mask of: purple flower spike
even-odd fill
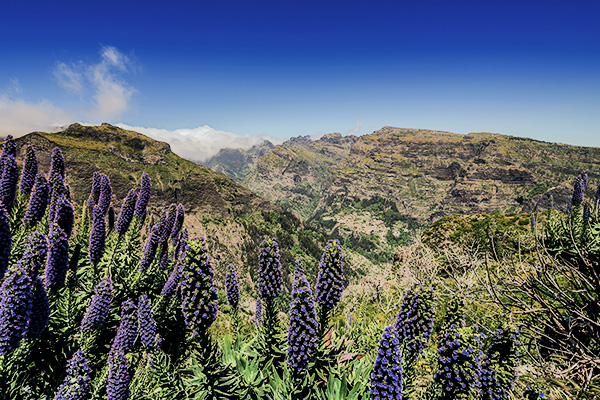
[[[94,220],[100,216],[104,217],[107,213],[109,208],[112,197],[112,188],[108,176],[102,174],[100,182],[100,193],[98,201],[94,207],[94,211],[93,218]]]
[[[8,267],[11,253],[12,239],[10,225],[10,221],[6,210],[4,204],[0,201],[0,282],[2,282],[3,277]]]
[[[40,277],[37,277],[34,283],[31,319],[28,328],[27,337],[34,339],[39,338],[46,327],[48,323],[50,314],[50,308],[47,295],[46,290]]]
[[[56,216],[56,207],[58,203],[59,197],[66,195],[66,188],[64,184],[63,177],[60,175],[55,175],[52,182],[50,182],[51,188],[48,214],[49,222],[53,222]]]
[[[182,228],[185,217],[185,213],[184,208],[182,204],[178,204],[176,216],[172,231],[170,236],[172,240],[173,245],[175,245],[177,237],[177,236]]]
[[[29,275],[24,269],[18,265],[9,270],[0,288],[0,355],[5,355],[19,346],[26,333],[31,316],[33,295],[32,290],[33,286],[33,282]]]
[[[265,236],[260,246],[259,255],[258,286],[261,299],[262,299],[270,303],[279,295],[283,282],[280,260],[279,248],[274,236],[273,238]]]
[[[301,260],[297,260],[295,263],[294,278],[292,289],[292,294],[291,292],[292,297],[293,297],[296,290],[296,283],[300,281],[300,277],[304,276],[305,272],[303,264]]]
[[[161,296],[170,296],[174,293],[178,286],[180,281],[182,269],[183,269],[182,264],[178,262],[175,266],[173,270],[163,288],[161,292]]]
[[[120,234],[125,234],[127,231],[131,223],[135,206],[137,199],[137,194],[135,190],[131,189],[126,197],[123,202],[116,224],[115,230]]]
[[[121,322],[111,348],[111,352],[118,350],[125,352],[131,351],[137,334],[138,326],[138,322],[137,307],[131,299],[126,299],[121,306]]]
[[[151,185],[149,176],[148,176],[145,171],[142,175],[140,189],[136,203],[134,213],[134,215],[138,217],[142,225],[146,216],[147,211],[147,207],[150,197]]]
[[[4,142],[3,147],[2,157],[9,156],[16,157],[16,145],[14,141],[14,137],[11,135],[7,135]]]
[[[155,223],[152,227],[144,248],[144,252],[142,258],[140,262],[140,271],[144,272],[152,263],[154,259],[159,242],[160,232],[160,227],[158,223]]]
[[[18,170],[16,161],[14,157],[10,155],[4,157],[0,180],[0,202],[3,202],[7,210],[10,212],[14,203],[17,188],[18,178]]]
[[[147,347],[152,348],[156,347],[156,325],[151,310],[151,305],[146,295],[139,296],[138,307],[138,330],[142,344]]]
[[[33,225],[41,221],[46,211],[48,205],[49,195],[49,187],[48,182],[43,173],[39,173],[36,178],[25,215],[23,219],[24,222],[29,225]]]
[[[112,280],[107,276],[95,286],[95,293],[89,306],[87,309],[81,324],[81,331],[86,331],[91,332],[102,324],[107,317],[112,299]]]
[[[226,268],[225,282],[227,298],[229,305],[235,309],[238,307],[239,295],[239,289],[238,282],[234,265],[230,264]]]
[[[74,222],[74,210],[72,205],[69,199],[64,194],[59,197],[57,202],[56,207],[54,223],[60,227],[65,233],[68,238],[71,236],[73,228]]]
[[[401,342],[395,329],[391,326],[386,328],[379,343],[378,353],[370,379],[371,387],[371,399],[375,400],[392,399],[402,399],[403,381],[402,356],[400,346]]]
[[[182,278],[180,290],[182,302],[182,309],[186,325],[193,333],[193,336],[203,335],[213,323],[217,316],[218,306],[217,290],[213,283],[213,271],[208,253],[206,247],[206,243],[203,238],[199,240],[188,241],[186,252],[186,256],[182,273]]]
[[[109,366],[109,370],[107,388],[107,400],[127,400],[130,394],[129,387],[131,377],[128,370],[129,365],[127,359],[123,350],[117,350],[110,353],[108,358]]]
[[[92,227],[90,232],[89,247],[89,254],[90,260],[93,264],[97,264],[101,259],[105,249],[106,231],[106,222],[103,214],[93,220]]]
[[[46,236],[39,232],[35,232],[26,238],[25,250],[21,259],[18,263],[30,276],[33,281],[39,274],[40,269],[46,264],[46,261],[48,249],[48,242]]]
[[[100,195],[100,187],[102,176],[103,175],[99,172],[97,171],[93,173],[92,185],[90,194],[89,198],[93,200],[94,204],[98,203],[98,202]]]
[[[317,350],[317,317],[315,309],[313,296],[304,274],[297,274],[294,283],[295,290],[292,296],[292,301],[290,305],[290,319],[288,333],[288,357],[287,362],[291,369],[298,373],[307,368],[309,363],[313,360]]]
[[[177,208],[176,204],[171,204],[166,212],[164,222],[162,226],[160,242],[166,245],[167,241],[171,234],[174,225],[176,220]]]
[[[29,145],[26,149],[25,161],[23,165],[22,173],[19,188],[20,192],[29,194],[33,188],[38,170],[38,165],[33,146]]]
[[[574,185],[573,193],[571,203],[573,207],[581,206],[583,202],[584,192],[585,188],[584,184],[585,184],[584,180],[581,175],[576,178]]]
[[[72,358],[67,362],[67,376],[58,390],[54,400],[85,400],[89,398],[89,394],[91,378],[90,376],[92,372],[85,354],[81,349],[73,354]]]
[[[58,225],[54,225],[49,236],[49,247],[47,261],[46,260],[45,278],[44,282],[47,289],[51,291],[57,291],[64,286],[66,276],[68,268],[69,248],[69,243],[67,235]]]
[[[340,299],[344,286],[344,264],[342,251],[338,239],[334,240],[329,240],[326,246],[319,265],[316,287],[316,298],[321,308],[325,310],[332,310],[336,306]]]
[[[60,176],[62,181],[64,179],[65,167],[64,159],[61,151],[59,147],[55,147],[52,152],[51,157],[51,161],[50,170],[49,174],[48,179],[51,185],[53,185],[56,176]]]
[[[406,358],[413,358],[420,354],[427,345],[432,335],[434,312],[433,289],[419,284],[414,284],[407,292],[404,298],[396,319],[394,326],[401,341],[406,342]]]
[[[254,322],[255,326],[258,327],[261,325],[262,321],[262,300],[259,298],[257,298],[256,303],[255,315]]]

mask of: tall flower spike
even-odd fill
[[[107,276],[95,286],[95,293],[87,309],[81,324],[81,331],[86,331],[91,332],[102,324],[105,320],[108,314],[113,295],[112,294],[112,282],[109,276]]]
[[[260,326],[262,322],[262,301],[260,297],[256,299],[256,305],[254,323],[256,327]]]
[[[98,201],[95,206],[94,210],[93,219],[95,220],[97,217],[106,215],[108,211],[112,197],[112,188],[109,179],[107,175],[102,174],[100,182],[100,193]]]
[[[8,270],[5,278],[0,287],[0,355],[5,355],[19,346],[26,333],[31,318],[33,294],[32,292],[33,282],[28,273],[18,265]]]
[[[140,271],[145,272],[147,268],[151,265],[155,257],[157,248],[159,243],[160,231],[160,227],[158,223],[152,226],[150,233],[145,245],[143,255],[140,261]]]
[[[7,210],[10,211],[14,203],[17,188],[18,178],[18,170],[16,161],[14,157],[10,155],[4,157],[0,180],[0,202],[3,202]]]
[[[62,176],[57,174],[53,177],[53,181],[49,183],[51,186],[50,197],[48,214],[48,218],[50,222],[54,221],[56,214],[56,207],[58,203],[59,198],[65,195],[66,191],[63,178]]]
[[[100,172],[96,171],[93,174],[91,191],[90,194],[89,198],[93,200],[94,204],[98,203],[98,202],[100,195],[100,190],[102,175]]]
[[[32,192],[30,196],[28,206],[24,217],[23,222],[29,225],[33,225],[41,221],[46,211],[48,205],[49,195],[49,187],[47,179],[43,173],[39,173],[36,177]]]
[[[571,203],[573,207],[581,206],[583,201],[585,187],[584,185],[584,181],[581,175],[580,174],[575,180],[572,198]]]
[[[105,219],[103,215],[99,215],[98,217],[93,220],[92,227],[90,232],[89,247],[89,254],[90,260],[93,264],[97,264],[101,259],[105,249],[106,231],[106,223]]]
[[[169,296],[173,294],[179,285],[183,268],[184,262],[186,255],[185,247],[186,247],[185,243],[180,242],[183,249],[178,256],[177,262],[173,270],[163,288],[161,292],[161,296]]]
[[[33,146],[28,145],[26,149],[26,153],[25,160],[23,166],[19,188],[19,190],[23,193],[29,194],[33,188],[38,170],[38,165]]]
[[[414,284],[407,292],[404,298],[396,319],[394,326],[399,336],[400,340],[406,343],[407,354],[404,354],[405,358],[413,358],[420,354],[428,344],[432,334],[434,313],[433,289],[430,287],[424,287],[420,284]]]
[[[9,156],[16,157],[16,145],[14,141],[14,137],[11,135],[7,135],[4,142],[2,156]]]
[[[0,201],[0,282],[2,282],[3,277],[8,267],[10,260],[12,241],[11,231],[10,226],[10,221],[4,204]]]
[[[138,322],[137,308],[132,299],[126,299],[121,306],[121,321],[111,348],[111,352],[113,352],[117,349],[126,352],[132,350],[135,339],[137,335]]]
[[[122,204],[118,217],[115,228],[116,232],[120,234],[125,234],[129,228],[133,217],[133,213],[135,205],[137,198],[137,194],[135,190],[131,189],[128,193]]]
[[[288,333],[288,364],[294,371],[298,373],[307,368],[309,363],[313,360],[317,350],[317,318],[315,309],[313,296],[305,276],[297,274],[293,285],[297,288],[292,296],[292,301],[290,305],[290,317]]]
[[[54,400],[85,400],[89,398],[90,385],[91,379],[90,375],[92,371],[88,364],[90,364],[85,354],[82,350],[77,350],[67,364],[67,375],[56,393]]]
[[[326,246],[319,265],[319,269],[317,277],[316,290],[316,295],[317,301],[323,310],[332,310],[336,306],[340,299],[344,286],[344,259],[338,239],[334,240],[329,240]]]
[[[186,325],[192,331],[193,336],[204,335],[216,318],[218,307],[217,289],[213,284],[213,270],[211,265],[204,238],[197,240],[188,241],[182,274],[182,278],[180,290],[182,302],[182,309]]]
[[[394,327],[391,326],[386,328],[379,343],[378,352],[377,356],[370,379],[371,387],[371,399],[375,400],[402,399],[403,382],[402,355],[400,347],[400,340]]]
[[[294,279],[292,289],[292,297],[293,297],[297,287],[297,283],[298,283],[300,277],[305,275],[305,273],[303,264],[301,260],[296,260],[295,264],[294,275]]]
[[[161,236],[161,243],[166,246],[168,240],[171,234],[174,225],[176,220],[177,208],[176,204],[171,204],[169,207],[165,217],[164,223],[162,227]]]
[[[182,204],[178,204],[177,209],[175,221],[170,237],[171,237],[173,245],[175,245],[177,241],[177,237],[183,226],[184,218],[185,220],[185,213],[184,208]]]
[[[39,232],[35,232],[26,238],[25,250],[21,259],[18,263],[30,276],[33,281],[39,274],[40,269],[45,266],[48,250],[48,242],[46,236]]]
[[[495,400],[508,399],[516,378],[516,369],[519,363],[519,348],[521,344],[518,339],[520,332],[515,326],[508,326],[503,329],[499,329],[492,333],[489,338],[485,347],[484,354],[480,359],[481,363],[480,386],[480,397],[485,400]]]
[[[30,322],[28,327],[27,336],[29,338],[39,338],[48,324],[50,313],[50,308],[46,290],[40,277],[37,277],[34,282],[32,308],[32,312]]]
[[[258,284],[261,299],[271,302],[279,295],[283,281],[280,260],[279,247],[274,237],[265,236],[260,246],[259,253]]]
[[[156,343],[156,325],[152,314],[150,301],[146,295],[140,295],[138,302],[138,332],[143,345],[149,348],[155,347]]]
[[[239,289],[237,277],[235,268],[233,264],[229,264],[226,269],[225,281],[226,291],[228,301],[229,305],[235,309],[238,307],[239,295]]]
[[[107,388],[107,400],[124,400],[128,399],[130,394],[129,387],[131,377],[128,370],[129,367],[127,359],[123,350],[111,351],[108,358],[109,366],[109,370]]]
[[[60,176],[64,181],[65,166],[64,159],[61,151],[59,147],[55,147],[52,151],[50,169],[48,179],[51,185],[53,185],[55,176]]]
[[[55,216],[54,223],[62,229],[68,238],[71,236],[73,228],[74,222],[74,210],[72,205],[70,201],[67,196],[63,194],[59,198],[56,205],[55,212]]]
[[[134,215],[139,218],[142,225],[146,216],[147,211],[147,207],[150,197],[151,185],[149,176],[148,176],[145,171],[142,175],[141,180],[140,189],[136,203],[134,213]]]
[[[47,289],[51,291],[57,291],[64,286],[66,276],[68,268],[69,254],[69,243],[67,235],[58,225],[54,225],[49,236],[49,244],[48,255],[46,265],[44,283]]]

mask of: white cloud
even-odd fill
[[[215,155],[223,148],[231,148],[248,149],[255,145],[260,144],[265,140],[269,140],[272,144],[280,144],[284,141],[265,135],[240,135],[229,132],[216,130],[207,125],[191,129],[179,129],[170,131],[165,129],[150,128],[137,126],[132,126],[120,123],[116,125],[122,128],[139,132],[157,140],[164,141],[170,144],[173,151],[180,156],[193,161],[202,162]]]
[[[73,121],[73,117],[66,112],[56,107],[46,100],[38,103],[30,103],[20,100],[13,100],[6,96],[0,96],[0,136],[5,136],[9,134],[16,136],[20,136],[33,131],[41,131],[56,130],[58,126],[62,126]]]
[[[364,124],[363,122],[359,121],[357,121],[352,129],[346,132],[346,135],[354,135],[360,132]]]
[[[65,89],[69,92],[75,94],[81,94],[83,89],[83,78],[81,74],[76,71],[74,67],[71,67],[64,63],[58,63],[53,72],[54,75],[58,82],[61,87]]]

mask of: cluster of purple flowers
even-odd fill
[[[49,184],[44,174],[39,172],[36,177],[30,197],[26,213],[23,219],[24,223],[31,225],[35,224],[42,220],[47,208],[49,199]]]
[[[150,348],[155,347],[156,343],[156,325],[152,314],[150,301],[146,295],[140,295],[138,302],[138,330],[141,341],[143,345]]]
[[[26,153],[25,160],[23,166],[19,188],[22,193],[29,194],[34,186],[36,176],[38,172],[38,165],[35,153],[33,146],[29,145],[26,149]]]
[[[313,360],[315,354],[317,349],[317,318],[315,309],[313,296],[306,278],[303,273],[301,275],[297,268],[294,283],[295,290],[292,295],[292,301],[290,305],[290,317],[288,333],[288,365],[296,372],[300,372],[308,367],[309,362]]]
[[[77,350],[67,364],[67,375],[58,390],[54,399],[55,400],[81,400],[88,399],[89,395],[91,376],[91,372],[92,372],[85,354],[82,350]]]
[[[141,260],[139,265],[140,271],[145,272],[152,263],[156,254],[158,247],[160,239],[161,230],[160,221],[153,225],[150,229],[150,233],[148,237],[146,242]]]
[[[192,332],[194,336],[203,335],[212,324],[216,318],[218,307],[217,289],[213,284],[213,270],[211,265],[204,238],[200,240],[192,240],[187,242],[186,255],[183,266],[180,288],[180,292],[182,301],[182,309],[186,325]]]
[[[588,175],[587,171],[583,171],[575,180],[572,198],[571,203],[573,207],[577,207],[583,204],[584,197],[584,193],[587,187],[588,181]]]
[[[407,353],[404,358],[414,358],[423,351],[428,344],[432,334],[433,326],[434,310],[433,291],[432,287],[425,287],[421,284],[414,284],[407,292],[404,298],[399,312],[398,312],[394,326],[401,340],[405,343]]]
[[[113,295],[112,294],[112,280],[107,276],[95,286],[95,293],[81,323],[81,330],[91,332],[104,322],[108,314]]]
[[[18,180],[18,170],[16,161],[14,156],[10,155],[4,155],[3,152],[2,162],[0,165],[0,200],[9,212],[12,208],[15,200]]]
[[[137,193],[133,188],[128,193],[122,204],[115,227],[115,231],[120,234],[125,234],[129,228],[130,225],[133,218],[133,214],[135,206],[137,199]]]
[[[110,352],[108,359],[109,365],[109,370],[107,388],[107,400],[121,400],[128,399],[130,392],[129,385],[131,378],[128,368],[130,367],[124,350],[120,349],[115,350]]]
[[[111,348],[111,352],[115,352],[117,350],[127,352],[132,350],[138,331],[138,314],[136,304],[130,299],[126,299],[121,306],[121,321]]]
[[[46,264],[44,282],[47,289],[51,291],[56,291],[63,287],[68,269],[69,253],[69,243],[68,238],[64,231],[56,224],[54,224],[49,235],[49,241],[48,254]]]
[[[10,221],[6,210],[3,203],[0,201],[0,283],[8,267],[10,260],[12,242],[12,238],[10,226]]]
[[[378,352],[377,356],[370,379],[371,387],[371,399],[375,400],[402,399],[403,383],[403,375],[401,345],[400,339],[397,332],[393,326],[386,328],[379,343]]]
[[[134,215],[138,217],[142,225],[145,220],[147,212],[147,206],[149,202],[150,197],[151,185],[149,176],[144,171],[141,178],[140,190],[136,202],[134,210]]]
[[[0,288],[0,355],[6,354],[19,346],[27,331],[31,317],[33,297],[33,281],[29,274],[18,264],[12,268],[9,269]]]
[[[342,292],[344,288],[344,259],[338,239],[334,240],[329,240],[326,246],[319,265],[316,287],[316,299],[320,306],[324,310],[332,310],[338,303],[341,297]]]
[[[262,323],[262,301],[259,296],[256,301],[255,315],[254,319],[254,323],[256,327],[259,327]]]
[[[31,317],[27,331],[27,338],[39,338],[46,327],[48,323],[50,315],[50,309],[46,289],[40,277],[36,277],[34,282],[32,299],[32,308]]]
[[[260,245],[259,254],[258,283],[260,298],[267,302],[271,303],[279,295],[283,282],[280,259],[279,247],[274,237],[265,236]]]
[[[481,360],[480,387],[480,395],[483,400],[499,400],[508,398],[516,379],[516,368],[518,364],[520,355],[519,348],[521,344],[518,338],[520,333],[516,327],[512,326],[508,326],[503,329],[498,329],[490,335],[486,343],[483,356]]]
[[[226,271],[225,279],[226,293],[229,305],[235,309],[238,307],[239,295],[239,289],[238,282],[236,274],[236,270],[233,264],[228,264]]]

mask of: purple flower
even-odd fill
[[[234,309],[238,307],[239,295],[239,289],[235,266],[229,263],[226,270],[225,281],[226,291],[228,302]]]
[[[68,238],[71,236],[73,228],[74,222],[74,210],[72,205],[70,201],[67,196],[63,194],[58,199],[55,210],[55,214],[54,223],[62,229]]]
[[[52,182],[50,182],[51,188],[48,214],[48,218],[50,222],[54,221],[56,214],[56,207],[58,203],[59,198],[66,195],[66,189],[62,175],[55,175]]]
[[[146,295],[140,295],[138,303],[138,330],[142,344],[147,347],[152,348],[156,346],[156,325],[151,310],[151,304]]]
[[[3,202],[7,210],[10,212],[14,203],[17,188],[18,176],[18,170],[16,161],[14,157],[10,155],[4,157],[1,171],[0,182],[0,202]]]
[[[132,299],[126,299],[121,306],[121,321],[111,348],[111,352],[113,352],[117,349],[126,352],[132,350],[135,339],[137,335],[138,325],[137,308]]]
[[[279,294],[283,283],[280,259],[279,248],[274,236],[273,238],[265,236],[260,246],[259,253],[258,286],[261,298],[267,302],[272,302]]]
[[[86,311],[81,324],[81,331],[92,331],[101,325],[107,317],[112,299],[112,282],[109,276],[107,276],[95,286],[95,293]]]
[[[64,284],[68,268],[69,254],[69,243],[68,238],[63,229],[57,225],[54,225],[51,230],[49,237],[49,245],[45,273],[45,277],[44,281],[46,288],[51,291],[57,291],[64,286]]]
[[[4,142],[3,147],[2,157],[9,156],[16,157],[16,145],[14,141],[14,139],[12,135],[7,135]]]
[[[33,225],[42,220],[45,213],[49,198],[49,186],[44,174],[40,172],[36,177],[36,178],[25,215],[23,221],[29,225]]]
[[[67,375],[58,390],[54,399],[55,400],[85,400],[89,398],[89,394],[91,378],[90,376],[92,371],[88,364],[90,364],[82,350],[77,350],[67,364]]]
[[[102,175],[99,171],[95,171],[93,174],[91,191],[90,194],[89,198],[93,200],[94,204],[98,203],[98,202],[100,195],[100,191]]]
[[[127,400],[129,397],[129,386],[131,378],[128,369],[128,362],[124,351],[119,349],[110,353],[108,358],[109,366],[109,370],[107,388],[107,400]]]
[[[39,274],[40,269],[46,264],[46,261],[48,249],[48,242],[46,236],[39,232],[35,232],[26,238],[25,250],[23,256],[18,262],[18,263],[30,276],[33,281]]]
[[[571,202],[573,207],[576,207],[581,205],[583,201],[584,194],[585,188],[584,184],[584,180],[580,174],[575,180],[572,198]]]
[[[183,266],[186,255],[185,246],[185,242],[181,245],[185,249],[180,253],[176,264],[173,270],[163,288],[161,292],[161,296],[169,296],[173,294],[180,283]]]
[[[166,245],[168,240],[171,235],[173,227],[175,223],[177,214],[177,207],[175,204],[171,204],[168,209],[162,212],[166,212],[164,219],[161,225],[161,235],[160,242]]]
[[[40,277],[37,277],[34,282],[32,309],[31,317],[27,333],[27,338],[39,338],[46,327],[48,323],[50,314],[50,308],[45,287]]]
[[[487,341],[484,351],[484,355],[480,356],[481,368],[479,378],[480,397],[484,399],[499,400],[508,398],[516,379],[516,368],[519,362],[519,346],[521,345],[518,339],[520,332],[515,326],[510,325],[503,329],[499,329],[492,333]]]
[[[589,202],[590,201],[585,201],[583,212],[583,218],[585,222],[589,221],[591,214],[591,206]]]
[[[185,213],[184,208],[182,204],[178,204],[177,209],[175,220],[175,222],[172,229],[170,237],[171,237],[173,245],[175,245],[177,238],[177,236],[182,228],[185,216]]]
[[[432,334],[434,313],[433,289],[419,284],[414,284],[407,292],[403,300],[400,310],[397,315],[394,325],[400,339],[406,344],[405,357],[412,359],[422,352],[428,344]]]
[[[256,327],[260,326],[262,322],[262,301],[259,296],[256,301],[256,305],[254,323]]]
[[[386,328],[379,343],[378,354],[370,377],[371,389],[371,399],[375,400],[386,399],[402,399],[403,381],[402,356],[399,337],[394,327],[391,326]]]
[[[160,235],[160,227],[158,222],[151,227],[149,238],[148,236],[145,246],[142,258],[140,262],[140,271],[144,272],[152,263],[155,257],[156,251],[158,247]]]
[[[10,226],[10,221],[6,210],[4,204],[0,201],[0,283],[8,267],[10,260],[12,241],[11,231]]]
[[[186,252],[186,256],[184,261],[180,291],[182,302],[182,309],[186,325],[192,331],[193,336],[204,335],[207,330],[212,324],[216,318],[218,307],[217,289],[213,284],[213,270],[211,265],[204,238],[197,240],[188,241]]]
[[[125,234],[129,227],[132,220],[136,201],[137,201],[137,194],[135,190],[131,189],[124,200],[121,208],[119,214],[116,224],[115,230],[120,234]]]
[[[300,277],[305,275],[305,272],[303,264],[301,260],[296,260],[295,264],[294,275],[294,279],[292,289],[292,297],[293,297],[296,290],[296,283],[300,281]]]
[[[169,263],[169,257],[167,244],[166,241],[161,249],[160,258],[158,264],[159,269],[162,271],[166,270]]]
[[[141,178],[140,191],[135,206],[134,215],[140,219],[140,223],[143,224],[146,216],[147,210],[147,206],[149,201],[150,195],[151,185],[149,176],[144,171]]]
[[[295,290],[292,296],[292,301],[290,305],[290,317],[288,333],[288,365],[296,372],[300,372],[308,367],[309,362],[313,360],[317,350],[317,318],[315,309],[313,296],[304,274],[297,274],[294,281]]]
[[[112,188],[109,179],[107,175],[102,174],[100,182],[100,192],[98,201],[95,206],[92,218],[94,220],[100,216],[104,217],[107,213],[109,208],[112,197]]]
[[[21,192],[26,193],[30,193],[34,185],[37,173],[38,173],[38,165],[33,146],[28,145],[26,149],[26,154],[25,161],[23,165],[22,173],[19,188]]]
[[[92,227],[90,232],[89,247],[89,254],[90,260],[93,264],[97,264],[101,259],[105,249],[106,231],[106,224],[105,220],[104,215],[99,215],[98,218],[95,218],[92,223]]]
[[[329,240],[326,246],[319,265],[316,287],[316,295],[317,301],[322,309],[328,311],[333,309],[339,301],[344,287],[344,264],[342,251],[338,239],[334,240]]]
[[[18,265],[9,270],[0,288],[0,355],[4,355],[8,353],[19,346],[27,331],[31,316],[33,296],[32,290],[33,286],[33,281],[27,272]]]
[[[64,159],[61,151],[59,147],[55,147],[52,152],[51,157],[51,162],[48,180],[52,186],[56,176],[61,176],[61,181],[64,180],[65,166]]]

